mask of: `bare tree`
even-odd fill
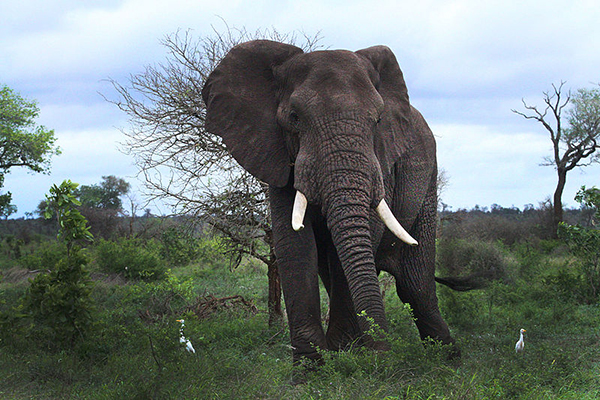
[[[281,291],[271,239],[270,218],[266,186],[247,173],[230,156],[220,138],[204,130],[205,106],[201,97],[201,90],[208,75],[233,46],[252,39],[269,39],[298,45],[306,50],[314,50],[321,37],[293,34],[281,34],[273,29],[251,33],[243,29],[231,29],[227,27],[225,34],[215,31],[213,35],[195,40],[189,31],[173,33],[161,41],[167,50],[166,62],[146,67],[144,71],[131,77],[126,85],[110,80],[119,96],[119,100],[108,100],[129,115],[130,127],[123,132],[127,139],[123,146],[125,152],[133,156],[146,185],[146,193],[151,200],[158,200],[169,205],[174,214],[191,216],[208,222],[224,236],[234,266],[238,265],[244,255],[249,255],[265,263],[268,267],[269,287],[269,321],[271,325],[282,320]]]
[[[437,178],[437,194],[438,208],[437,206],[438,211],[444,211],[449,206],[442,202],[442,195],[450,184],[450,178],[448,172],[443,168],[439,168]]]
[[[573,95],[569,92],[564,96],[562,92],[565,82],[561,82],[558,86],[552,84],[553,92],[543,92],[544,109],[529,105],[523,99],[523,105],[527,112],[511,110],[527,119],[531,119],[539,121],[549,133],[553,146],[553,154],[545,159],[543,165],[554,166],[557,172],[558,180],[553,199],[553,236],[556,237],[558,225],[563,219],[562,197],[567,177],[567,173],[576,167],[583,167],[600,160],[597,151],[600,147],[598,143],[600,136],[600,88],[580,89]],[[566,116],[566,124],[563,124],[563,111]]]

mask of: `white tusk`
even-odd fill
[[[413,238],[410,235],[400,224],[395,217],[387,204],[383,198],[376,208],[376,210],[381,219],[394,235],[404,242],[412,246],[418,245],[418,242]]]
[[[292,213],[292,227],[294,231],[298,231],[303,230],[304,226],[303,222],[308,202],[306,197],[299,191],[297,191],[294,202]]]

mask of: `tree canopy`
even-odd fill
[[[33,172],[42,173],[49,172],[51,156],[60,154],[60,149],[55,145],[56,139],[53,131],[35,123],[39,115],[39,109],[35,101],[28,101],[6,86],[1,86],[0,91],[0,188],[3,188],[4,177],[12,167],[24,167]],[[5,217],[15,212],[17,207],[10,204],[12,197],[11,193],[0,194],[0,215]]]
[[[121,197],[129,192],[130,184],[123,179],[111,175],[109,176],[103,176],[101,184],[83,185],[76,189],[74,193],[81,203],[81,206],[89,208],[120,210],[123,208]]]
[[[539,121],[549,133],[553,146],[553,154],[545,158],[545,165],[554,166],[557,172],[558,180],[553,199],[554,217],[554,228],[555,236],[559,224],[563,219],[562,196],[566,182],[567,173],[576,167],[582,167],[600,161],[600,155],[597,151],[600,147],[600,87],[578,89],[575,94],[563,93],[564,82],[557,86],[552,84],[553,92],[544,92],[543,100],[545,104],[544,109],[529,105],[523,99],[523,105],[527,112],[513,111],[527,119],[531,119]]]

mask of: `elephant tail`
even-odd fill
[[[435,281],[439,283],[447,286],[453,290],[460,291],[466,291],[485,288],[490,284],[485,278],[477,274],[465,277],[444,277],[446,278],[435,277]]]

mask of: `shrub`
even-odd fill
[[[190,232],[180,227],[170,227],[161,234],[161,254],[163,257],[174,265],[179,266],[188,264],[198,256],[199,252],[199,240]]]
[[[101,270],[112,273],[120,273],[129,278],[137,278],[150,281],[164,278],[166,270],[159,255],[156,247],[153,242],[145,242],[139,239],[122,238],[116,241],[101,240],[97,248],[97,263]]]
[[[568,246],[573,255],[577,257],[580,270],[585,277],[586,286],[590,293],[587,299],[591,302],[596,301],[600,295],[600,230],[585,227],[578,225],[570,225],[560,222],[558,232],[559,236]],[[583,205],[582,206],[594,208],[597,216],[600,209],[600,189],[594,188],[586,189],[584,185],[574,198]]]
[[[444,239],[438,242],[437,251],[437,267],[441,272],[450,276],[463,276],[467,275],[492,280],[510,281],[512,278],[512,272],[515,267],[515,261],[502,248],[499,244],[495,243],[482,241],[461,239],[456,240]]]
[[[51,343],[73,343],[77,336],[83,336],[91,325],[92,321],[91,315],[92,305],[90,294],[92,286],[85,267],[87,259],[78,244],[92,241],[93,237],[89,232],[87,221],[76,208],[80,204],[73,194],[78,185],[66,179],[60,186],[53,185],[50,189],[50,195],[46,196],[48,206],[44,214],[47,219],[51,215],[55,215],[59,226],[57,237],[65,249],[65,255],[59,259],[54,268],[49,274],[40,274],[33,280],[29,289],[23,300],[22,306],[38,327],[36,334],[42,333],[42,337],[49,339]]]
[[[60,259],[66,256],[66,246],[62,243],[55,241],[48,241],[40,244],[40,246],[32,253],[22,257],[19,260],[19,265],[30,270],[52,270],[57,264]]]
[[[32,316],[35,323],[42,328],[39,333],[51,342],[70,342],[80,335],[84,334],[92,323],[91,311],[92,305],[90,294],[92,287],[91,281],[83,266],[87,264],[87,259],[81,251],[75,251],[68,257],[61,258],[53,270],[47,274],[40,274],[33,280],[23,303],[24,310]]]

